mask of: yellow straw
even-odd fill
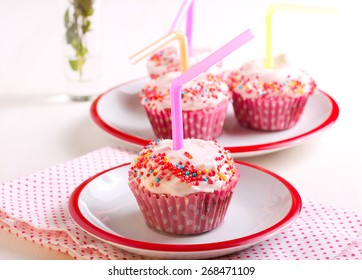
[[[129,57],[131,64],[135,64],[136,63],[159,50],[163,47],[168,44],[174,40],[177,40],[179,44],[180,54],[181,67],[181,71],[184,72],[188,69],[188,55],[187,38],[183,33],[179,32],[172,32],[163,37],[146,47],[142,50]]]
[[[323,14],[337,14],[335,9],[315,7],[311,7],[299,5],[289,4],[274,4],[269,7],[266,14],[266,49],[265,68],[274,68],[274,60],[272,56],[272,52],[271,25],[272,17],[274,13],[278,11],[285,10],[295,12],[303,12]]]

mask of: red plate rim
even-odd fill
[[[130,239],[110,233],[101,229],[90,222],[83,216],[78,204],[79,198],[84,188],[92,181],[103,174],[113,170],[130,164],[129,162],[103,171],[91,177],[78,186],[71,195],[70,198],[68,207],[70,215],[72,218],[79,226],[92,235],[106,241],[116,244],[128,247],[136,248],[144,250],[175,252],[186,252],[207,251],[224,249],[256,243],[262,241],[269,236],[288,225],[288,224],[296,219],[300,214],[302,206],[302,201],[300,196],[296,189],[287,181],[278,175],[266,169],[244,162],[236,161],[237,164],[244,165],[258,170],[268,174],[274,177],[282,183],[287,188],[291,195],[292,199],[292,204],[290,209],[286,216],[278,222],[268,228],[253,234],[235,239],[220,242],[197,244],[163,244],[146,242]]]
[[[232,154],[253,152],[264,151],[281,148],[288,146],[303,140],[317,132],[322,130],[328,127],[336,121],[339,115],[339,109],[338,105],[334,99],[329,95],[323,91],[319,90],[320,93],[326,96],[332,105],[332,109],[330,114],[326,120],[318,126],[302,134],[296,136],[281,140],[273,142],[254,145],[242,146],[227,146],[223,148],[229,150]],[[140,78],[119,85],[112,88],[107,91],[96,98],[93,102],[90,109],[90,114],[94,122],[101,128],[105,131],[114,136],[125,141],[142,147],[148,144],[152,140],[137,137],[116,129],[111,126],[104,121],[99,114],[97,108],[100,101],[103,97],[111,92],[116,88],[142,80],[145,78]]]

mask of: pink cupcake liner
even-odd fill
[[[217,190],[212,193],[201,192],[184,196],[175,196],[164,194],[154,194],[144,188],[140,188],[134,183],[130,183],[130,187],[136,199],[145,221],[147,225],[151,228],[164,233],[180,235],[200,234],[214,229],[220,225],[224,219],[226,213],[235,187],[239,177],[238,172],[229,183],[220,190]]]
[[[203,109],[192,111],[183,111],[182,113],[184,130],[184,138],[194,138],[206,140],[216,139],[222,132],[229,102],[226,100],[214,108]],[[167,109],[162,111],[155,110],[145,107],[149,119],[155,135],[159,138],[168,139],[172,139],[172,133],[171,110]]]
[[[290,128],[296,125],[302,114],[308,98],[307,94],[301,96],[297,98],[289,97],[277,97],[255,98],[244,98],[235,92],[233,95],[233,104],[235,116],[240,124],[245,127],[259,130],[272,131],[278,131]]]

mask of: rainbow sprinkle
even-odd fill
[[[316,86],[315,82],[311,80],[310,84],[306,84],[297,79],[292,79],[289,75],[284,82],[273,81],[271,82],[260,81],[260,77],[257,75],[253,78],[248,77],[242,74],[242,71],[234,71],[228,76],[227,81],[231,90],[234,91],[242,91],[248,95],[254,95],[263,97],[274,96],[283,96],[287,91],[293,95],[312,94]]]
[[[181,96],[183,104],[189,103],[193,103],[197,100],[202,100],[203,103],[206,103],[206,101],[211,99],[216,100],[222,100],[226,98],[231,101],[231,92],[227,88],[224,82],[220,78],[215,76],[211,74],[207,74],[205,79],[199,80],[192,84],[192,86],[184,86],[181,90]],[[157,86],[156,81],[158,80],[153,80],[143,88],[140,97],[141,102],[144,106],[148,106],[150,109],[156,106],[154,102],[160,103],[165,100],[170,99],[170,88],[161,88]],[[164,79],[164,76],[162,76],[157,79]]]
[[[155,67],[164,68],[160,74],[160,75],[164,75],[165,73],[172,72],[181,71],[181,69],[180,62],[178,58],[179,56],[176,48],[172,47],[168,47],[152,55],[149,60],[148,63],[152,63]]]
[[[221,149],[219,151],[219,156],[215,157],[215,160],[217,164],[215,169],[211,170],[205,169],[199,169],[193,165],[191,161],[187,160],[174,163],[170,162],[165,153],[157,152],[157,148],[160,142],[157,140],[144,147],[144,148],[136,157],[129,173],[140,183],[142,177],[152,178],[150,185],[152,187],[158,187],[162,181],[169,181],[175,178],[181,182],[184,182],[190,185],[198,186],[201,184],[213,184],[217,180],[228,181],[235,172],[234,162],[228,151]],[[193,157],[189,152],[185,151],[184,154],[186,158],[191,160]],[[224,167],[227,166],[226,170],[222,171],[222,167]]]

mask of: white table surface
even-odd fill
[[[120,141],[107,134],[95,125],[89,115],[90,102],[67,102],[61,98],[67,91],[67,81],[62,70],[61,21],[57,0],[0,0],[0,181],[5,182],[71,159],[105,146],[123,145]],[[336,16],[280,13],[273,19],[274,52],[286,52],[290,60],[298,64],[315,78],[319,87],[331,95],[340,106],[340,116],[336,123],[324,133],[304,144],[283,151],[242,160],[267,168],[288,180],[297,188],[303,198],[353,210],[362,215],[362,179],[361,114],[362,110],[361,69],[362,62],[361,23],[358,1],[346,0],[307,2],[316,5],[337,8]],[[136,65],[129,65],[128,57],[151,42],[166,34],[182,1],[142,0],[102,0],[102,44],[103,48],[102,69],[102,78],[96,83],[85,85],[89,91],[96,88],[98,93],[118,84],[146,75],[144,60]],[[265,10],[268,4],[276,1],[218,0],[195,0],[194,45],[216,49],[249,27],[255,35],[254,40],[225,60],[226,67],[238,67],[244,60],[264,56],[264,28]],[[52,251],[0,230],[0,259],[68,259],[69,256]]]

